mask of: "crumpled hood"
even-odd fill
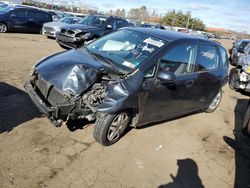
[[[40,61],[35,67],[36,72],[46,81],[58,89],[70,94],[79,95],[89,88],[98,78],[99,72],[105,69],[105,66],[101,63],[97,61],[83,49],[76,49],[68,51],[59,53],[46,58]]]
[[[54,29],[58,28],[68,25],[67,23],[61,22],[47,22],[49,23],[45,23],[43,26],[54,28],[56,28]]]
[[[76,31],[74,30],[79,30],[83,32],[86,32],[94,30],[102,30],[100,27],[88,25],[78,24],[72,24],[70,25],[65,26],[62,28],[68,30],[72,30]]]

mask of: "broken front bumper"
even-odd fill
[[[60,34],[59,32],[56,37],[56,39],[59,44],[64,46],[68,48],[77,48],[83,44],[85,42],[81,39],[76,37],[72,37]]]
[[[29,95],[34,104],[36,105],[40,112],[42,112],[49,120],[53,125],[57,127],[62,125],[63,122],[67,120],[68,116],[72,113],[70,113],[75,107],[75,105],[73,104],[67,104],[54,106],[52,107],[40,92],[31,82],[27,81],[24,86],[24,87]]]

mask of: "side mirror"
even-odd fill
[[[105,27],[108,29],[112,29],[113,28],[111,24],[110,26],[109,24]]]
[[[160,71],[157,75],[157,78],[160,79],[163,84],[169,83],[173,83],[176,79],[175,74],[171,72],[164,70]]]

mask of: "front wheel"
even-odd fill
[[[96,141],[105,146],[108,146],[113,144],[117,142],[123,135],[130,122],[131,118],[129,111],[123,111],[116,114],[112,114],[112,115],[107,114],[103,115],[102,113],[99,117],[97,117],[95,126],[94,131],[94,137]]]
[[[8,28],[6,24],[2,23],[0,23],[0,33],[6,33],[8,30]]]
[[[214,112],[218,107],[221,101],[222,97],[222,91],[220,90],[214,98],[211,103],[207,109],[205,109],[205,112],[210,113]]]

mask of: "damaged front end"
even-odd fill
[[[61,126],[63,122],[70,120],[68,119],[74,120],[85,119],[92,121],[96,119],[97,109],[100,105],[105,97],[106,90],[108,85],[118,82],[119,76],[117,75],[108,74],[107,70],[95,62],[88,61],[91,64],[81,63],[58,63],[63,57],[63,53],[62,56],[59,60],[57,56],[47,59],[36,65],[31,73],[30,78],[26,83],[24,87],[32,100],[42,113],[46,115],[50,122],[57,127]],[[85,57],[85,61],[92,60],[88,57]],[[74,54],[75,56],[80,54]]]

